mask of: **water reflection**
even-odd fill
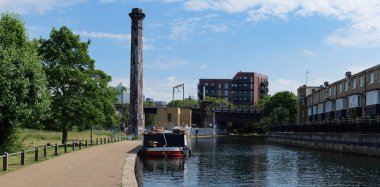
[[[215,138],[193,138],[190,141],[193,152],[193,157],[182,159],[138,159],[136,166],[142,181],[141,186],[375,186],[380,184],[380,159],[342,154],[321,152],[267,144],[264,139],[252,137],[219,137]]]

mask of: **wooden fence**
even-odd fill
[[[46,145],[41,147],[36,147],[33,149],[27,150],[23,150],[19,152],[13,153],[8,153],[6,152],[2,155],[0,155],[0,159],[3,158],[3,171],[8,171],[10,166],[22,166],[28,163],[33,163],[48,159],[48,158],[56,156],[84,148],[90,147],[96,145],[105,144],[127,140],[127,136],[117,136],[119,137],[97,138],[94,140],[78,140],[70,141],[70,143],[66,142],[65,144]]]

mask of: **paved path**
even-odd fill
[[[123,185],[136,186],[134,170],[134,157],[129,152],[141,144],[141,141],[124,141],[110,144],[96,146],[56,157],[52,159],[28,166],[19,170],[5,174],[0,176],[0,186],[36,186],[41,187],[45,186],[49,187],[58,186],[68,186],[72,187],[79,186],[121,186],[122,178],[129,181],[123,181]]]

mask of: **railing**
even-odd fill
[[[346,133],[380,133],[380,119],[361,119],[359,120],[346,120],[334,121],[316,122],[312,122],[300,124],[278,125],[274,125],[270,126],[270,132],[307,132],[311,133],[315,132],[334,133],[341,133],[339,132]]]
[[[94,140],[74,140],[69,143],[67,142],[64,144],[47,145],[28,150],[23,150],[19,152],[13,153],[8,153],[6,152],[2,155],[0,155],[0,159],[3,158],[3,171],[8,171],[10,166],[15,166],[19,165],[22,166],[28,163],[33,163],[48,159],[48,158],[56,156],[84,148],[90,147],[96,145],[105,144],[122,141],[127,139],[126,136],[117,136],[119,137],[97,138]]]

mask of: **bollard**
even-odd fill
[[[8,163],[9,155],[6,151],[3,155],[4,155],[3,160],[3,171],[8,171]]]
[[[74,139],[72,146],[72,149],[74,152],[75,148],[75,141]]]
[[[47,157],[47,145],[45,145],[43,149],[43,153],[45,158]]]
[[[88,140],[86,138],[85,142],[85,146],[88,147]]]
[[[82,140],[80,140],[79,143],[79,148],[81,151],[82,147]]]
[[[58,146],[59,145],[55,144],[55,154],[53,155],[58,156]]]
[[[103,144],[103,140],[104,139],[100,138],[100,144]]]
[[[25,165],[25,150],[22,150],[21,155],[21,165]]]
[[[39,148],[37,147],[35,147],[35,161],[39,161]]]
[[[108,143],[106,142],[106,138],[105,137],[103,141],[104,143],[104,144]]]
[[[64,145],[64,152],[67,153],[67,142],[65,142]]]

